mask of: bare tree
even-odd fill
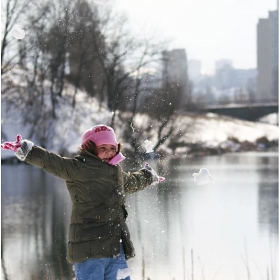
[[[113,13],[112,10],[107,10],[107,12],[101,15],[100,27],[101,33],[93,35],[98,36],[104,36],[104,40],[94,40],[94,47],[103,70],[104,71],[100,74],[104,76],[105,87],[107,98],[107,102],[109,110],[112,111],[112,116],[111,125],[114,126],[115,116],[116,111],[119,109],[121,101],[125,93],[130,94],[133,105],[132,106],[132,116],[130,122],[132,122],[137,109],[137,101],[140,93],[141,81],[141,77],[148,65],[153,62],[158,60],[159,55],[161,51],[161,42],[149,39],[140,39],[133,36],[127,28],[127,19],[123,16]],[[105,41],[105,45],[100,45],[97,43]]]
[[[51,7],[51,13],[54,17],[55,22],[52,25],[47,35],[49,39],[43,47],[43,51],[49,53],[49,78],[51,82],[50,90],[52,107],[52,117],[56,119],[56,114],[55,110],[57,101],[57,97],[61,97],[64,84],[65,72],[67,53],[69,41],[69,28],[71,8],[71,2],[67,0],[63,1],[65,2],[60,2],[58,6],[55,2]],[[58,14],[58,18],[54,16]]]
[[[115,17],[112,15],[112,11],[108,11],[108,12],[105,16],[101,21],[101,33],[92,35],[95,36],[94,43],[94,48],[98,58],[101,66],[104,74],[104,81],[106,86],[106,90],[108,102],[108,106],[109,110],[115,110],[117,106],[116,105],[120,100],[121,95],[123,91],[120,90],[121,86],[129,76],[129,73],[124,70],[124,64],[126,60],[133,52],[134,48],[133,41],[133,37],[128,33],[130,32],[124,30],[125,26],[125,21],[120,21],[120,17]],[[100,45],[101,39],[97,40],[95,38],[99,36],[103,37],[105,41],[105,45]]]
[[[72,106],[75,107],[76,101],[75,99],[78,88],[84,88],[90,96],[94,96],[98,94],[98,90],[102,90],[103,79],[99,75],[102,71],[93,47],[93,40],[98,40],[99,36],[94,36],[91,34],[97,34],[99,26],[97,10],[86,1],[78,1],[74,9],[71,24],[71,29],[70,38],[69,55],[70,73],[67,79],[75,85],[75,91],[72,102]]]
[[[17,41],[14,39],[9,39],[9,35],[15,26],[20,23],[22,24],[26,24],[26,18],[29,12],[35,5],[35,0],[3,0],[2,3],[2,25],[3,27],[1,47],[1,72],[2,74],[9,70],[9,66],[15,61],[21,58],[21,52],[16,52],[15,49]],[[9,48],[10,52],[9,56],[7,58],[7,48]]]
[[[129,71],[125,68],[127,61],[133,54],[135,52],[136,46],[134,38],[126,28],[126,19],[118,15],[113,14],[112,10],[108,10],[106,14],[101,15],[101,19],[100,24],[101,32],[97,34],[92,34],[95,36],[94,43],[94,48],[103,71],[100,75],[104,75],[103,80],[105,84],[105,88],[107,97],[108,109],[114,112],[117,110],[122,96],[127,87],[126,84],[131,74],[135,70]],[[100,36],[104,39],[95,39]]]
[[[110,126],[114,126],[116,112],[121,108],[120,104],[127,98],[130,112],[124,120],[127,131],[132,129],[131,146],[140,154],[139,141],[150,132],[149,124],[138,129],[134,118],[140,110],[149,114],[157,128],[158,141],[155,146],[155,150],[173,134],[172,125],[174,114],[180,105],[181,95],[178,85],[167,83],[155,88],[148,97],[144,96],[145,90],[145,77],[150,74],[153,63],[160,63],[162,51],[166,46],[166,42],[160,42],[155,35],[145,39],[133,36],[127,28],[127,21],[123,16],[114,14],[110,9],[105,13],[99,12],[85,0],[76,1],[64,0],[58,3],[53,0],[45,0],[43,12],[38,4],[35,14],[27,16],[31,35],[25,40],[19,43],[21,62],[21,66],[27,70],[26,75],[28,98],[26,102],[26,121],[33,123],[34,128],[42,122],[44,118],[56,118],[56,104],[61,97],[65,81],[67,60],[70,65],[70,73],[66,78],[75,85],[75,91],[72,97],[72,105],[75,109],[77,89],[83,88],[92,96],[96,95],[101,100],[107,100],[108,109],[113,112]],[[51,111],[44,107],[46,103],[45,98],[51,98]],[[50,95],[45,94],[45,86],[46,79],[50,81],[49,91]],[[41,135],[42,142],[47,143],[46,137]],[[29,113],[31,107],[33,114]]]

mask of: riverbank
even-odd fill
[[[156,151],[157,154],[163,156],[189,156],[214,155],[232,152],[255,151],[278,150],[279,128],[277,125],[259,122],[251,122],[218,115],[212,113],[201,115],[190,113],[183,113],[175,116],[164,129],[161,134],[165,135],[172,127],[172,133]],[[58,153],[63,156],[70,156],[76,154],[81,141],[81,136],[86,129],[100,123],[110,124],[112,115],[106,107],[98,102],[95,98],[87,96],[84,92],[78,91],[77,96],[77,105],[74,111],[71,104],[67,98],[67,94],[73,90],[69,84],[67,91],[57,107],[57,119],[50,118],[46,120],[40,125],[32,123],[26,123],[19,108],[10,103],[4,98],[1,105],[2,109],[2,142],[7,141],[14,141],[17,134],[21,134],[24,139],[28,139],[32,141],[37,145],[42,146],[51,151]],[[123,151],[129,155],[135,152],[129,143],[134,131],[138,131],[139,139],[143,155],[145,152],[144,140],[150,140],[154,146],[158,141],[158,129],[161,124],[143,114],[137,114],[134,119],[135,127],[132,127],[130,131],[125,132],[124,125],[122,120],[126,113],[118,112],[115,119],[115,129],[118,139],[123,145]],[[13,163],[15,160],[12,152],[2,150],[1,157],[3,163]]]
[[[270,141],[265,137],[261,137],[254,142],[244,141],[240,141],[234,138],[232,139],[230,138],[226,141],[219,143],[196,143],[188,145],[187,155],[191,157],[196,156],[215,155],[219,155],[227,153],[239,153],[255,151],[258,152],[278,152],[278,141],[274,140]]]

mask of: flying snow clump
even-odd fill
[[[204,185],[209,183],[215,179],[210,175],[210,174],[208,169],[204,167],[202,167],[199,172],[200,173],[193,173],[194,178],[194,182],[195,181],[197,185]]]
[[[25,31],[19,27],[15,27],[17,28],[12,29],[11,34],[14,38],[20,40],[24,38],[25,36]]]
[[[153,148],[152,142],[148,140],[145,140],[144,142],[144,146],[146,150],[146,153],[150,153],[154,151]]]

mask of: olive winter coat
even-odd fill
[[[131,173],[125,173],[120,166],[113,166],[103,161],[96,156],[86,151],[82,152],[73,158],[62,157],[35,145],[25,159],[26,162],[41,168],[50,173],[65,180],[73,204],[72,209],[67,255],[67,259],[69,263],[81,262],[89,258],[112,258],[120,253],[120,242],[122,242],[127,260],[135,255],[128,228],[125,222],[127,214],[124,206],[126,193],[132,193],[141,190],[150,185],[153,181],[152,174],[145,169]]]

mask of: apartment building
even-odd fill
[[[273,100],[278,100],[278,76],[279,72],[278,69],[279,65],[278,60],[278,19],[278,11],[269,11],[268,18],[263,18],[259,19],[257,26],[257,68],[258,72],[257,79],[257,92],[256,99],[260,101]]]
[[[188,74],[187,59],[187,55],[185,49],[176,49],[169,51],[164,51],[162,54],[162,79],[163,83],[173,84],[178,86],[182,92],[182,103],[186,103],[191,100],[190,92],[189,89]]]

